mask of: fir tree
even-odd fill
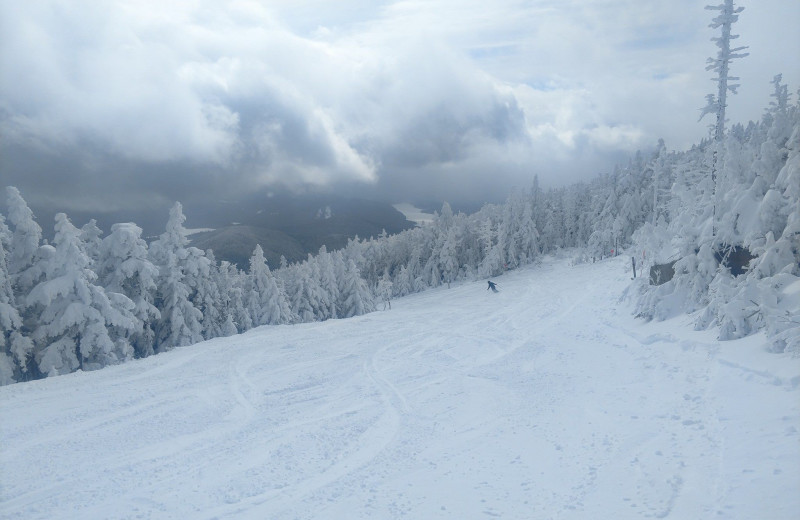
[[[141,238],[142,229],[132,223],[113,224],[110,234],[103,239],[99,249],[100,255],[97,270],[100,284],[109,291],[123,294],[134,303],[133,314],[136,319],[136,328],[131,333],[128,339],[133,347],[136,357],[145,357],[153,354],[155,335],[153,328],[161,316],[153,302],[157,286],[158,270],[148,257],[147,243]]]
[[[248,301],[248,309],[255,326],[271,324],[272,325],[289,323],[291,319],[291,312],[285,296],[278,286],[269,268],[260,245],[257,245],[250,259],[250,268],[249,277],[250,287]]]
[[[8,271],[6,249],[9,245],[11,240],[11,234],[4,221],[4,217],[0,214],[0,386],[24,379],[29,375],[28,370],[29,358],[33,350],[33,345],[30,339],[21,333],[22,325],[22,320],[16,306],[15,298],[12,289],[10,276]]]
[[[91,370],[130,359],[134,353],[125,338],[111,339],[109,328],[117,328],[127,331],[135,330],[135,320],[132,314],[133,302],[120,294],[111,299],[102,288],[94,284],[97,275],[89,268],[90,260],[83,250],[78,231],[62,212],[56,216],[54,252],[46,271],[46,278],[33,289],[26,299],[26,307],[36,307],[40,314],[38,326],[32,335],[37,346],[36,359],[41,374],[54,375],[71,372],[77,369]]]
[[[10,186],[6,188],[6,200],[8,215],[8,221],[13,231],[10,242],[8,258],[8,270],[12,286],[18,299],[24,298],[41,277],[41,270],[33,269],[42,235],[41,227],[36,223],[33,214],[17,188]]]
[[[358,269],[353,260],[349,260],[346,270],[341,278],[340,294],[342,299],[341,308],[343,318],[347,318],[364,314],[375,310],[373,297],[366,283],[361,277]]]
[[[159,269],[158,291],[156,301],[161,317],[155,329],[156,335],[156,350],[160,352],[179,346],[185,346],[202,341],[202,314],[193,304],[190,299],[191,294],[186,278],[186,262],[191,253],[187,250],[188,241],[183,224],[185,220],[180,202],[176,202],[170,211],[170,215],[165,232],[151,246],[150,251],[153,262]]]

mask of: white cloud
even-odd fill
[[[706,134],[697,112],[710,85],[704,59],[714,52],[705,3],[689,0],[667,3],[614,0],[517,1],[411,0],[363,5],[355,0],[231,1],[52,1],[3,3],[0,9],[0,68],[6,80],[0,86],[0,131],[15,147],[76,155],[103,150],[110,171],[114,158],[143,165],[181,163],[180,175],[191,175],[191,164],[217,169],[213,179],[233,178],[242,183],[330,184],[362,182],[393,194],[400,187],[409,192],[485,196],[488,183],[501,195],[510,184],[526,184],[534,172],[550,185],[611,169],[610,161],[664,137],[669,146],[686,147]],[[800,40],[782,12],[799,12],[796,2],[767,0],[747,7],[741,18],[742,41],[760,61],[739,60],[743,94],[731,100],[732,113],[756,119],[767,102],[770,78],[781,71],[793,90],[800,79],[791,66]],[[748,18],[773,25],[769,29],[747,22]],[[778,44],[775,40],[782,26],[790,27]]]

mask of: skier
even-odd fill
[[[493,292],[497,293],[498,291],[494,282],[490,281],[488,281],[488,286],[487,290],[491,289]]]

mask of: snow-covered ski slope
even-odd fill
[[[0,388],[2,408],[0,516],[4,518],[347,519],[482,519],[694,518],[797,519],[800,508],[800,360],[763,351],[764,337],[719,343],[713,331],[693,332],[688,316],[650,325],[635,320],[620,297],[629,281],[628,258],[622,257],[590,265],[569,266],[569,261],[554,259],[498,277],[499,295],[487,291],[485,281],[438,289],[394,301],[392,310],[351,319],[295,326],[263,327],[233,338],[219,339],[120,366]]]

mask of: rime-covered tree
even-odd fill
[[[336,274],[333,257],[327,250],[326,246],[322,245],[315,260],[318,265],[319,281],[322,291],[326,294],[326,299],[324,305],[321,309],[323,319],[334,319],[338,318],[339,289]]]
[[[347,318],[364,314],[375,310],[374,301],[373,297],[366,282],[361,278],[360,273],[353,260],[349,260],[345,272],[339,277],[340,283],[341,313],[341,317]]]
[[[137,358],[153,355],[155,335],[153,327],[160,317],[160,313],[153,303],[157,287],[158,269],[149,259],[147,244],[141,237],[142,229],[132,223],[121,223],[112,225],[110,234],[103,239],[99,247],[99,259],[97,270],[99,283],[109,291],[123,294],[134,303],[133,313],[136,318],[136,328],[131,332],[129,339]]]
[[[97,225],[96,219],[90,219],[80,230],[80,235],[81,241],[84,245],[84,249],[91,261],[93,268],[95,263],[99,261],[101,254],[101,246],[103,233]]]
[[[12,229],[7,261],[9,274],[12,286],[18,299],[25,296],[40,278],[41,272],[36,269],[31,269],[34,265],[38,248],[42,237],[42,229],[36,222],[32,212],[16,187],[10,186],[6,188],[7,219]]]
[[[8,270],[6,250],[11,241],[11,234],[4,221],[4,217],[0,214],[0,385],[5,385],[24,379],[29,376],[28,369],[29,358],[33,350],[33,345],[30,339],[22,334],[22,320],[17,309]]]
[[[179,346],[185,346],[202,341],[202,313],[195,307],[190,299],[191,291],[186,279],[186,264],[191,254],[187,249],[188,241],[183,224],[185,220],[180,202],[176,202],[171,209],[165,232],[151,244],[150,252],[153,262],[159,269],[158,289],[156,301],[156,306],[162,315],[155,328],[157,352],[164,351]]]
[[[220,291],[223,326],[223,336],[227,336],[248,330],[254,326],[245,302],[245,287],[246,277],[231,262],[223,261],[219,265],[217,284]]]
[[[740,84],[734,83],[740,79],[730,75],[730,65],[733,59],[745,57],[750,53],[742,53],[746,46],[731,48],[731,41],[740,36],[731,34],[732,24],[738,20],[739,13],[744,10],[744,7],[734,7],[734,0],[725,0],[723,4],[706,6],[707,10],[719,11],[718,15],[714,18],[709,26],[714,29],[720,28],[720,36],[712,38],[719,49],[716,58],[708,58],[706,70],[713,71],[717,74],[714,80],[717,84],[717,94],[708,94],[706,107],[702,110],[701,119],[707,114],[713,114],[717,117],[714,129],[714,139],[719,142],[723,139],[725,129],[727,98],[727,92],[735,93]]]
[[[414,281],[409,269],[407,266],[403,265],[398,272],[394,284],[394,294],[401,297],[414,293]]]
[[[261,246],[257,245],[250,259],[248,307],[254,326],[265,325],[285,324],[291,322],[291,311],[285,296],[278,286],[269,268]]]
[[[42,374],[55,375],[71,372],[77,369],[91,370],[130,359],[133,355],[133,350],[124,336],[113,338],[109,331],[115,330],[132,331],[136,328],[132,301],[117,292],[111,297],[99,286],[94,283],[97,276],[89,267],[91,262],[83,249],[78,229],[74,227],[65,214],[59,212],[56,216],[54,251],[45,273],[45,280],[36,285],[26,299],[26,307],[35,307],[39,314],[38,325],[32,334],[36,345],[36,361]]]
[[[518,236],[520,255],[520,261],[523,263],[528,263],[534,260],[538,254],[538,242],[539,234],[536,228],[533,211],[533,205],[531,201],[525,201],[524,205],[520,218],[518,230]]]
[[[377,287],[377,292],[381,300],[384,304],[384,311],[388,305],[391,310],[391,301],[393,293],[393,283],[390,278],[387,270],[379,281]]]
[[[494,276],[502,272],[503,267],[502,250],[501,245],[496,242],[493,222],[491,217],[487,216],[480,224],[479,231],[480,242],[483,253],[481,262],[478,268],[478,274],[483,277]]]
[[[310,322],[315,320],[314,307],[311,301],[315,294],[314,289],[310,287],[313,283],[309,266],[305,263],[294,264],[284,273],[288,300],[294,317],[300,322]]]
[[[706,70],[713,70],[717,75],[714,80],[717,84],[717,95],[707,94],[707,104],[702,110],[700,119],[709,114],[715,114],[716,118],[713,135],[716,143],[722,143],[725,133],[727,98],[728,91],[735,94],[739,84],[734,82],[740,79],[730,75],[730,64],[733,59],[744,57],[750,53],[741,53],[746,47],[730,48],[731,41],[740,36],[731,34],[731,27],[738,19],[738,15],[744,8],[734,6],[734,0],[725,0],[724,3],[714,6],[706,6],[706,9],[720,11],[719,15],[714,18],[709,26],[714,29],[721,28],[721,36],[712,38],[719,49],[716,58],[708,58]],[[716,235],[716,225],[717,214],[723,212],[716,207],[720,204],[718,197],[717,179],[719,167],[718,162],[718,155],[725,150],[714,149],[711,161],[711,176],[714,193],[714,199],[712,203],[712,236]]]
[[[449,288],[451,283],[458,277],[459,269],[458,251],[459,241],[457,236],[455,227],[451,226],[446,232],[439,254],[440,271]],[[388,271],[385,276],[388,278]]]
[[[210,250],[208,254],[197,247],[186,247],[184,259],[180,262],[184,276],[184,281],[189,291],[189,299],[191,303],[200,313],[202,317],[200,321],[202,338],[207,339],[218,337],[222,334],[221,330],[223,320],[220,305],[220,297],[215,271],[218,267]]]

